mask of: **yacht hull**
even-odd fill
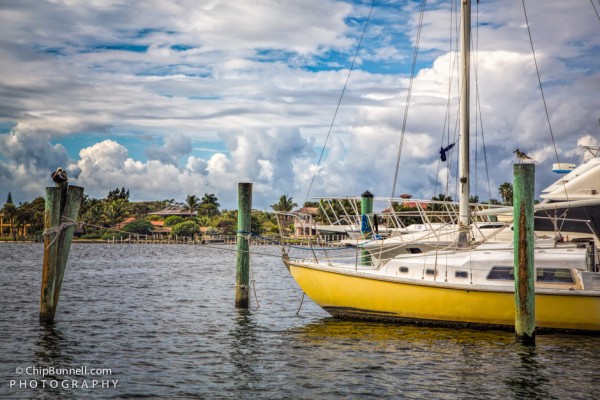
[[[383,276],[379,277],[368,273],[287,260],[286,262],[291,274],[304,292],[316,303],[335,317],[344,318],[415,323],[425,325],[464,326],[509,329],[514,328],[515,312],[514,288],[503,288],[477,287],[473,285],[451,285],[433,281],[411,282]],[[536,329],[541,330],[550,330],[600,332],[600,292],[596,291],[586,294],[581,291],[561,291],[565,293],[552,293],[548,289],[542,293],[536,292]]]

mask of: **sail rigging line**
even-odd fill
[[[538,65],[533,42],[530,26],[528,19],[525,3],[525,0],[522,0],[523,10],[531,48],[534,63],[539,85],[547,121],[548,125],[549,131],[553,145],[554,151],[556,158],[558,164],[560,161],[550,119],[542,83]],[[565,194],[567,201],[569,200],[567,190],[564,184]]]
[[[590,0],[590,1],[599,20],[600,22],[600,15],[595,5],[593,0]],[[600,0],[598,1],[599,3],[600,5]]]
[[[355,63],[370,19],[372,12],[374,8],[375,0],[372,0],[371,6],[366,20],[358,43],[356,49],[352,62],[350,67],[341,93],[325,140],[318,160],[317,165],[309,186],[306,197],[305,202],[309,199],[311,190],[313,185],[321,163],[324,153],[332,131],[343,98],[349,81],[350,76],[354,68]]]
[[[446,107],[444,119],[444,125],[442,129],[441,147],[444,148],[444,140],[446,136],[446,129],[448,129],[448,143],[450,140],[450,121],[451,117],[450,113],[451,103],[451,96],[453,80],[454,76],[452,72],[456,67],[457,57],[452,55],[454,54],[452,45],[453,43],[452,38],[455,37],[458,42],[458,29],[459,23],[451,17],[459,18],[455,8],[455,2],[451,1],[450,21],[449,44],[449,55],[452,61],[448,63],[448,89]],[[432,195],[432,198],[437,196],[437,185],[439,181],[439,174],[441,167],[441,163],[439,159],[436,174],[436,178]],[[445,183],[444,194],[448,195],[449,179],[449,174],[447,174]],[[450,171],[452,164],[452,157],[449,156],[447,170]],[[456,136],[457,128],[457,121],[456,119],[455,130],[455,139],[453,143],[457,142]],[[456,27],[456,35],[453,35],[453,28]],[[456,48],[458,48],[458,43],[456,43]],[[452,23],[456,22],[454,26]]]
[[[488,199],[491,199],[491,190],[489,172],[485,142],[481,106],[478,82],[478,66],[479,22],[479,1],[477,1],[476,8],[476,24],[475,47],[474,51],[475,55],[474,60],[475,89],[476,105],[476,110],[475,114],[476,132],[480,129],[481,136],[485,170],[486,174],[486,180],[488,188]],[[477,138],[477,133],[474,139],[476,139],[475,154],[475,193],[477,193],[478,179],[477,157],[478,153]]]
[[[477,72],[476,75],[476,102],[478,105],[478,110],[476,115],[479,119],[479,125],[481,130],[482,146],[484,161],[488,191],[488,198],[490,199],[492,198],[491,191],[489,171],[485,141],[483,124],[483,120],[481,111],[480,100],[477,82]]]
[[[415,45],[413,55],[410,78],[407,93],[400,140],[399,142],[397,160],[390,199],[395,197],[397,181],[399,172],[400,162],[402,151],[408,115],[408,111],[410,104],[411,93],[415,75],[417,58],[419,47],[421,31],[422,31],[424,13],[426,2],[426,0],[422,0],[421,4],[418,27],[417,28],[417,34],[415,40]]]
[[[549,113],[546,101],[542,83],[534,48],[532,36],[527,14],[525,3],[525,0],[522,0],[524,15],[527,28],[535,67],[545,112],[549,130],[550,136],[552,141],[557,163],[560,163],[560,161],[554,136],[549,115]],[[563,175],[561,175],[561,182],[562,180],[565,196],[567,201],[569,201],[569,197]],[[562,230],[562,227],[566,221],[563,218],[559,229]],[[566,211],[565,209],[565,216],[568,212],[568,206]]]

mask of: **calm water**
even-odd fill
[[[517,345],[511,332],[487,332],[336,321],[306,298],[297,316],[302,294],[278,257],[278,247],[253,247],[264,255],[252,255],[252,268],[258,307],[252,292],[252,307],[248,313],[234,309],[235,253],[230,245],[216,248],[182,245],[130,245],[76,244],[72,247],[54,327],[49,329],[38,323],[43,245],[0,243],[0,398],[64,399],[69,398],[216,398],[335,399],[339,398],[516,399],[600,399],[600,337],[539,334],[535,348]],[[50,376],[39,376],[45,367]]]

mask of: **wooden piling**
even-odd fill
[[[371,225],[369,222],[369,216],[373,214],[373,209],[374,195],[368,191],[365,191],[361,196],[361,236],[365,239],[373,238],[373,234]],[[362,249],[361,252],[361,265],[371,265],[371,260],[370,253],[366,250]]]
[[[55,292],[58,245],[58,239],[55,234],[44,235],[44,252],[43,261],[42,282],[40,304],[40,322],[49,323],[53,322],[55,311],[54,297]],[[56,229],[60,224],[60,206],[61,190],[57,187],[47,187],[45,195],[45,203],[44,222],[45,230]]]
[[[40,322],[47,323],[53,323],[68,257],[71,243],[75,228],[74,223],[70,222],[76,220],[82,202],[84,187],[70,186],[65,182],[55,187],[46,188],[44,221],[46,233],[44,237],[44,253],[40,302]],[[62,220],[63,215],[68,220]]]
[[[238,222],[236,275],[235,308],[249,308],[249,271],[250,265],[249,242],[248,237],[251,231],[252,188],[252,183],[238,183]]]
[[[514,230],[514,267],[515,289],[515,335],[518,342],[531,345],[535,344],[535,279],[534,256],[534,188],[535,164],[514,164],[513,200]]]

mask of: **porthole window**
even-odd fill
[[[428,275],[435,276],[436,274],[436,273],[435,269],[431,269],[429,268],[425,270],[425,274]]]
[[[458,278],[468,278],[468,274],[469,275],[467,271],[455,271],[455,277]]]
[[[409,268],[405,266],[401,266],[400,268],[399,266],[399,272],[402,273],[407,273],[409,272]]]

